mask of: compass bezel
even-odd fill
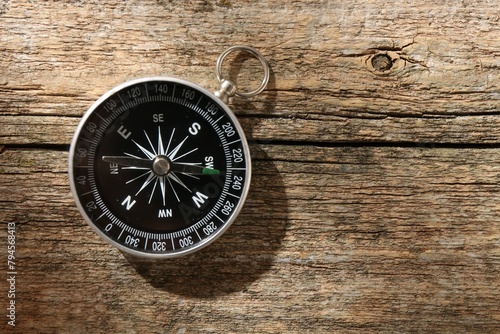
[[[171,77],[156,76],[152,77],[146,77],[128,81],[113,88],[100,97],[85,113],[77,127],[70,146],[69,155],[69,171],[70,189],[78,209],[87,223],[100,237],[110,244],[122,251],[135,256],[150,258],[170,258],[177,257],[193,253],[211,244],[223,234],[232,224],[241,211],[248,195],[251,179],[251,160],[249,146],[242,128],[236,117],[230,108],[220,99],[211,92],[204,88],[191,82],[179,78]],[[170,252],[160,253],[146,252],[131,248],[111,238],[98,227],[89,216],[80,199],[74,173],[74,162],[75,152],[82,133],[87,122],[97,109],[101,107],[105,101],[109,99],[114,95],[132,86],[149,82],[161,82],[184,85],[200,93],[215,102],[217,106],[221,107],[223,112],[230,120],[241,141],[243,152],[245,159],[245,173],[240,198],[229,216],[218,230],[205,238],[188,247],[174,250]]]

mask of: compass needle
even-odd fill
[[[171,170],[175,172],[179,172],[184,174],[195,175],[217,175],[221,174],[221,171],[217,169],[210,167],[206,167],[192,164],[184,163],[172,163],[171,166]]]
[[[235,46],[222,53],[216,63],[216,75],[221,87],[215,94],[189,81],[166,77],[150,77],[127,82],[109,91],[90,107],[81,120],[71,143],[69,158],[69,175],[71,190],[78,208],[84,218],[104,240],[128,253],[153,258],[174,257],[190,253],[205,247],[225,232],[237,217],[245,201],[249,189],[251,174],[250,152],[244,133],[234,114],[225,102],[232,96],[250,97],[262,92],[269,78],[269,65],[257,50],[244,46]],[[257,58],[263,66],[264,77],[258,88],[251,92],[241,92],[236,85],[223,78],[221,68],[225,57],[231,52],[246,52]]]
[[[202,173],[204,175],[219,175],[222,173],[219,170],[210,168],[203,168]]]
[[[153,161],[148,159],[144,159],[130,156],[102,156],[102,160],[111,164],[115,164],[123,166],[141,168],[146,168],[151,169],[153,165]]]

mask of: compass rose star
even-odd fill
[[[178,202],[181,202],[175,186],[177,185],[190,192],[192,191],[181,178],[179,174],[192,178],[199,179],[196,175],[210,174],[210,171],[203,168],[200,163],[192,162],[175,162],[198,150],[198,146],[181,154],[189,136],[187,136],[173,148],[171,149],[176,129],[172,129],[166,148],[162,132],[162,128],[158,125],[157,142],[155,146],[148,134],[144,129],[144,136],[149,145],[148,149],[135,140],[132,141],[147,159],[142,158],[124,151],[124,155],[132,159],[116,157],[106,157],[106,161],[114,161],[126,165],[125,169],[146,169],[146,172],[127,181],[127,184],[142,178],[143,182],[136,195],[152,184],[152,188],[148,203],[150,204],[155,192],[160,194],[163,205],[166,205],[167,197],[167,183]],[[166,165],[164,173],[158,169],[159,160]]]
[[[158,147],[157,154],[160,155],[165,155],[165,151],[164,150],[162,137],[161,133],[161,129],[159,125],[158,128]]]

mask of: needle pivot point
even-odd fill
[[[159,176],[163,176],[167,175],[170,171],[171,166],[170,161],[167,156],[160,155],[156,157],[155,157],[153,161],[152,169],[154,173],[155,174]]]

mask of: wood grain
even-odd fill
[[[16,328],[6,325],[7,280],[1,279],[2,332],[43,333],[483,333],[500,332],[500,182],[499,166],[500,63],[499,14],[496,1],[305,1],[98,1],[2,1],[0,7],[0,243],[5,246],[8,222],[16,222],[17,235]],[[269,61],[273,72],[267,91],[250,101],[235,100],[231,103],[250,141],[254,171],[250,196],[238,220],[221,239],[203,251],[184,258],[155,263],[131,258],[104,243],[81,218],[71,198],[67,174],[68,145],[81,116],[100,95],[126,80],[146,76],[179,76],[215,91],[214,63],[220,52],[236,43],[257,47]],[[246,90],[259,80],[261,73],[257,62],[228,60],[224,71]]]

